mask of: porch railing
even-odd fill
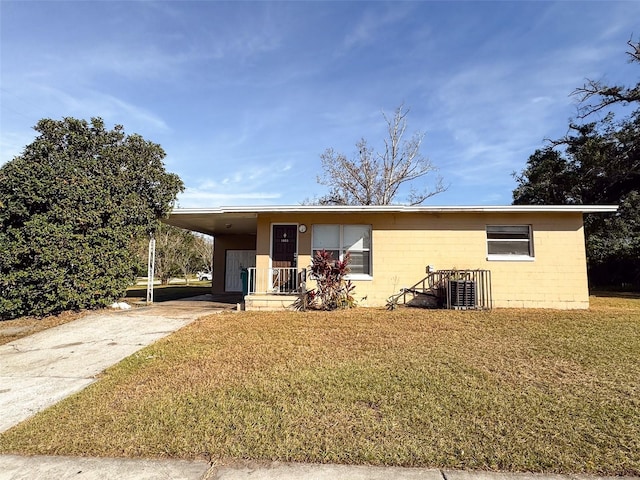
[[[255,267],[250,267],[248,270],[248,294],[289,294],[298,293],[304,286],[306,279],[306,270],[291,267],[260,269]]]

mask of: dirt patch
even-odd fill
[[[13,336],[20,335],[24,333],[28,335],[32,328],[33,327],[28,326],[17,326],[13,327],[9,327],[2,329],[0,327],[0,336]]]
[[[0,345],[2,345],[49,328],[64,324],[81,318],[87,314],[86,310],[78,312],[69,311],[58,314],[41,318],[33,317],[24,317],[13,320],[0,321]]]

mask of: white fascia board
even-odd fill
[[[326,206],[304,205],[270,205],[266,206],[227,206],[211,208],[180,208],[172,210],[171,215],[216,214],[237,214],[256,215],[262,213],[379,213],[387,212],[392,213],[542,213],[546,212],[567,213],[609,213],[618,211],[618,205],[518,205],[496,206],[404,206],[400,205],[378,206]]]

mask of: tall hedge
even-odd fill
[[[41,316],[71,309],[96,308],[109,304],[123,295],[135,272],[135,261],[129,247],[133,236],[156,229],[159,218],[167,215],[183,185],[179,177],[165,171],[163,161],[165,154],[161,147],[136,135],[126,135],[121,125],[107,131],[101,118],[94,118],[89,122],[72,118],[60,120],[42,119],[34,128],[39,134],[20,156],[0,167],[0,320],[26,315]]]

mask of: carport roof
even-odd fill
[[[237,206],[206,208],[194,208],[174,209],[168,218],[162,219],[165,223],[186,229],[211,235],[228,234],[256,234],[258,215],[264,213],[333,213],[340,214],[363,213],[541,213],[545,212],[568,213],[608,213],[617,211],[618,206],[614,205],[519,205],[497,206],[409,206],[399,205],[377,206],[329,206],[307,205],[270,205],[266,206]]]

